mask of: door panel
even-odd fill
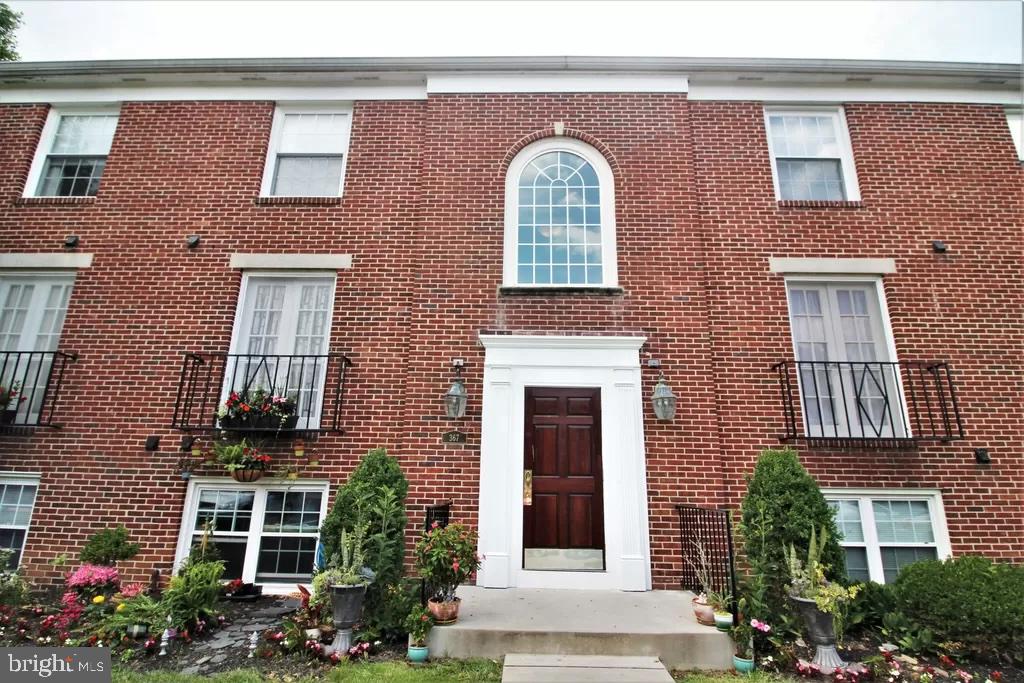
[[[532,471],[532,504],[523,504],[524,568],[601,570],[604,566],[603,499],[600,436],[600,388],[526,388],[524,468]],[[531,558],[537,558],[532,567]]]

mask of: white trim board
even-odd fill
[[[923,87],[906,84],[872,85],[868,84],[861,86],[851,83],[838,85],[790,84],[771,83],[703,82],[692,79],[687,97],[691,100],[746,101],[792,104],[828,104],[858,102],[893,102],[960,103],[1019,105],[1021,98],[1020,90],[946,87]]]
[[[893,274],[897,272],[895,260],[891,258],[802,258],[768,257],[769,269],[771,273],[814,274],[861,274],[878,275]]]
[[[77,269],[91,267],[94,255],[90,253],[68,253],[58,252],[56,253],[8,253],[0,254],[0,269]]]
[[[0,89],[0,104],[15,103],[44,103],[65,104],[173,101],[328,101],[350,102],[357,100],[426,100],[427,93],[423,84],[379,86],[347,86],[325,85],[286,86],[276,85],[237,85],[212,83],[207,85],[76,87]]]
[[[615,92],[684,93],[688,92],[688,79],[684,74],[608,73],[521,72],[517,73],[483,73],[433,74],[427,77],[426,90],[427,94],[484,93],[528,93]]]
[[[567,337],[512,335],[480,335],[480,340],[486,350],[484,375],[480,473],[479,552],[485,557],[476,584],[494,588],[515,587],[643,591],[651,589],[650,551],[639,351],[646,337]],[[577,387],[601,388],[601,421],[606,571],[531,571],[522,569],[522,491],[525,397],[526,386]]]
[[[230,257],[229,268],[234,269],[300,270],[337,270],[348,269],[352,267],[352,254],[284,254],[262,253],[233,253]]]

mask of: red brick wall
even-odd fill
[[[0,436],[0,468],[44,473],[24,561],[34,576],[57,576],[45,562],[63,551],[75,554],[88,534],[115,523],[125,523],[144,546],[130,568],[141,578],[154,565],[166,571],[173,558],[185,487],[175,471],[179,434],[168,429],[181,357],[185,351],[223,351],[229,343],[240,275],[227,267],[231,252],[333,252],[354,254],[354,268],[339,273],[331,346],[356,362],[346,383],[345,435],[325,436],[316,443],[322,474],[339,483],[368,448],[382,444],[398,454],[409,477],[411,521],[418,525],[424,504],[452,497],[455,519],[475,523],[478,500],[479,424],[483,351],[476,338],[480,332],[646,335],[645,357],[658,357],[680,401],[673,423],[656,423],[647,404],[655,375],[643,370],[653,573],[657,587],[671,587],[679,570],[673,503],[714,504],[724,498],[735,504],[758,449],[773,444],[784,423],[770,364],[791,354],[783,280],[767,271],[767,256],[883,256],[896,258],[898,271],[884,282],[900,356],[947,358],[955,369],[969,438],[965,442],[900,453],[805,452],[805,460],[824,485],[942,486],[954,549],[1024,559],[1022,421],[1022,175],[999,107],[959,105],[848,105],[848,115],[864,207],[835,209],[779,208],[774,199],[760,104],[689,102],[680,94],[433,96],[425,102],[359,102],[355,109],[344,197],[337,206],[256,206],[273,108],[272,103],[125,103],[99,197],[74,206],[18,203],[46,107],[0,106],[0,243],[4,251],[59,251],[64,234],[79,234],[95,265],[79,272],[60,347],[81,354],[68,376],[60,410],[64,430]],[[620,296],[501,297],[504,179],[502,162],[517,141],[558,121],[604,144],[615,159]],[[470,402],[467,418],[455,424],[442,418],[451,357],[464,357]],[[470,434],[467,445],[440,445],[440,433],[457,425]],[[975,466],[971,449],[989,447],[993,465]],[[142,450],[146,435],[163,436],[158,455]],[[182,238],[196,232],[204,240],[197,251],[186,251]],[[930,240],[946,239],[950,255],[932,256]]]

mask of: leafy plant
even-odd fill
[[[821,562],[821,554],[828,541],[828,530],[823,526],[819,537],[812,528],[806,563],[800,560],[794,546],[790,544],[787,559],[787,565],[790,577],[789,594],[793,597],[813,600],[819,610],[833,617],[833,624],[836,637],[841,641],[844,623],[845,605],[857,596],[860,586],[847,587],[827,579],[828,566]]]
[[[881,628],[885,615],[895,610],[896,601],[894,589],[891,584],[881,584],[869,581],[861,584],[857,594],[846,607],[845,626],[847,633],[866,633],[876,631]]]
[[[344,528],[341,533],[341,542],[339,551],[333,558],[329,571],[333,570],[332,576],[334,580],[333,585],[358,585],[368,583],[374,578],[372,571],[365,566],[364,544],[367,524],[359,524],[351,532]]]
[[[165,605],[142,593],[128,599],[120,601],[114,611],[107,615],[102,624],[102,630],[109,634],[117,633],[123,636],[132,625],[146,625],[151,632],[159,632],[166,624],[166,618],[167,614]]]
[[[179,630],[191,629],[201,620],[214,614],[214,609],[221,590],[220,580],[224,570],[224,562],[215,562],[197,562],[183,566],[179,573],[171,578],[169,586],[164,592],[161,601],[162,607],[170,618],[171,626]]]
[[[200,540],[194,543],[191,548],[188,556],[183,564],[183,568],[192,564],[214,562],[221,560],[219,549],[213,541],[213,534],[215,526],[213,519],[204,523],[203,530]]]
[[[763,575],[766,584],[765,609],[773,616],[788,611],[785,586],[788,580],[786,556],[790,545],[804,552],[813,529],[826,528],[827,537],[820,550],[821,562],[827,569],[827,579],[837,579],[845,575],[845,559],[842,549],[836,540],[839,536],[833,513],[815,481],[802,466],[795,451],[788,449],[766,449],[761,454],[752,476],[748,481],[747,492],[741,504],[741,520],[738,526],[744,543],[745,556],[753,575]]]
[[[428,635],[434,624],[432,616],[427,609],[417,604],[409,613],[404,622],[404,626],[410,638],[411,644],[417,647],[421,647],[425,646]]]
[[[916,654],[934,652],[936,648],[934,635],[930,629],[921,627],[913,623],[902,614],[898,612],[891,612],[884,615],[880,630],[883,636],[898,645],[902,651]]]
[[[897,608],[912,625],[931,631],[936,642],[957,641],[972,652],[1004,656],[1016,661],[1024,661],[1024,567],[1001,563],[977,556],[962,556],[944,561],[932,560],[917,562],[902,569],[894,585]]]
[[[115,566],[118,561],[129,560],[140,552],[140,544],[129,542],[129,534],[126,528],[122,525],[112,528],[104,529],[91,536],[87,541],[80,554],[81,563],[97,565]]]
[[[436,522],[432,529],[419,540],[416,546],[416,553],[419,572],[425,579],[432,598],[438,602],[447,602],[455,599],[456,589],[474,572],[480,567],[480,561],[476,551],[478,540],[476,531],[456,522],[441,528]]]
[[[15,552],[7,548],[0,548],[0,605],[15,607],[21,606],[26,600],[28,596],[28,585],[18,570],[10,568]]]
[[[20,57],[15,49],[16,43],[14,32],[21,23],[21,13],[12,11],[6,3],[0,3],[0,61],[17,61]]]
[[[263,417],[272,417],[277,419],[282,423],[288,418],[296,414],[297,404],[294,396],[276,395],[259,386],[242,392],[231,392],[225,402],[218,410],[218,418],[238,420],[242,422],[254,422]]]
[[[246,440],[243,439],[236,443],[224,441],[214,441],[213,447],[217,462],[223,465],[226,470],[230,472],[241,469],[249,469],[266,470],[272,461],[270,456],[260,452],[258,448]]]

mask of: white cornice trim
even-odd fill
[[[530,72],[526,73],[479,73],[437,74],[428,76],[426,90],[428,94],[481,93],[533,93],[614,92],[686,93],[688,89],[688,78],[683,74],[605,73]]]
[[[348,269],[352,267],[352,254],[285,254],[251,253],[235,253],[230,256],[230,268],[235,269],[307,270],[337,270]]]
[[[893,274],[897,272],[895,260],[891,258],[785,258],[769,257],[769,269],[772,273],[795,274],[865,274],[878,275]]]
[[[0,269],[78,269],[91,267],[94,255],[90,253],[59,253],[8,253],[0,254]]]
[[[899,83],[858,86],[854,83],[838,85],[807,83],[794,84],[766,83],[754,84],[721,81],[713,82],[702,82],[693,78],[688,95],[688,100],[751,101],[793,104],[831,104],[853,102],[903,102],[1001,104],[1005,105],[1020,104],[1022,94],[1019,89],[973,87],[923,87],[919,84]]]
[[[558,336],[536,335],[494,335],[480,334],[479,338],[485,349],[520,349],[524,348],[537,349],[615,349],[639,350],[646,341],[647,337],[599,336]]]
[[[240,85],[229,83],[208,83],[202,84],[135,86],[54,87],[0,88],[0,104],[31,103],[48,103],[60,105],[84,103],[95,103],[163,101],[246,101],[349,102],[359,100],[421,100],[426,98],[426,88],[422,85],[343,86],[333,85]]]

